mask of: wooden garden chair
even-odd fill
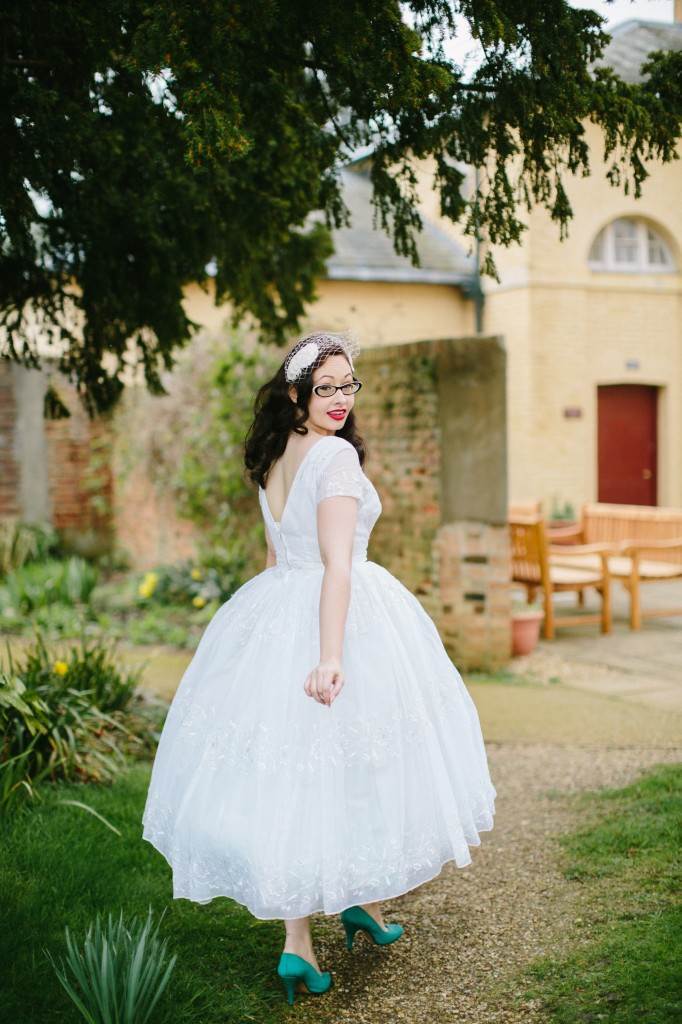
[[[594,571],[598,568],[596,557],[588,551],[592,544],[610,544],[614,552],[609,559],[610,578],[619,580],[630,595],[630,629],[640,630],[643,618],[682,616],[682,606],[642,608],[641,587],[644,583],[682,580],[682,508],[651,506],[633,506],[603,503],[588,503],[583,506],[580,526],[565,528],[565,541],[578,540],[578,544],[562,545],[552,556],[552,563],[577,566]]]
[[[552,564],[552,553],[556,550],[548,541],[544,521],[541,516],[513,516],[509,520],[512,568],[512,581],[525,585],[528,601],[533,601],[538,590],[542,591],[544,607],[543,635],[547,639],[554,639],[556,627],[600,623],[602,633],[610,633],[612,623],[610,576],[607,557],[613,550],[608,544],[574,545],[560,548],[564,560],[574,553],[576,557],[589,555],[599,559],[597,569],[588,569],[578,566]],[[565,591],[574,591],[581,595],[588,587],[594,587],[601,594],[601,609],[599,613],[554,616],[553,593]]]

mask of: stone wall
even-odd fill
[[[379,491],[384,509],[371,537],[369,557],[383,564],[415,594],[435,622],[446,647],[460,667],[496,668],[510,656],[510,573],[507,525],[505,352],[499,338],[476,337],[411,343],[364,350],[358,360],[357,373],[364,383],[357,405],[359,423],[369,451],[365,469]]]

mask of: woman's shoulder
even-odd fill
[[[331,459],[336,455],[342,452],[349,453],[345,456],[350,462],[359,461],[357,450],[353,444],[347,439],[337,435],[330,435],[318,442],[321,449],[320,453],[322,464]]]

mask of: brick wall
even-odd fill
[[[79,401],[76,391],[65,379],[57,377],[56,387],[72,415],[68,419],[49,421],[43,417],[43,399],[47,377],[46,370],[30,369],[5,361],[0,363],[0,515],[31,522],[49,521],[73,550],[89,555],[108,549],[112,540],[111,523],[112,481],[111,460],[111,430],[106,419],[90,420]]]
[[[19,513],[18,493],[19,489],[19,466],[15,458],[14,449],[16,414],[16,405],[10,363],[0,360],[0,517],[16,517]]]
[[[356,402],[359,430],[367,444],[368,456],[364,469],[380,493],[383,510],[371,537],[372,550],[376,553],[376,560],[386,564],[427,605],[433,603],[432,545],[440,524],[440,492],[441,430],[439,420],[438,393],[435,385],[436,355],[427,342],[366,348],[359,357],[357,371],[364,384]]]
[[[145,570],[157,565],[173,563],[194,557],[198,548],[199,530],[195,524],[179,517],[171,497],[158,491],[142,468],[138,466],[116,478],[115,515],[117,541],[134,569]]]
[[[69,386],[60,385],[60,394],[71,414],[68,419],[45,421],[48,457],[47,462],[53,525],[74,549],[89,553],[106,550],[111,543],[113,486],[111,459],[111,430],[106,419],[90,420],[73,390]]]
[[[384,565],[412,591],[436,624],[447,650],[460,668],[497,668],[510,656],[510,571],[507,527],[505,361],[500,339],[470,338],[409,343],[363,350],[356,369],[364,384],[357,403],[358,425],[369,449],[365,469],[380,494],[383,510],[370,539],[369,558]]]

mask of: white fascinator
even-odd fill
[[[310,373],[327,358],[330,353],[336,349],[341,348],[346,356],[353,372],[355,372],[354,361],[360,350],[359,341],[349,332],[317,332],[307,335],[297,341],[287,355],[284,365],[285,378],[288,383],[294,383],[305,375]]]

